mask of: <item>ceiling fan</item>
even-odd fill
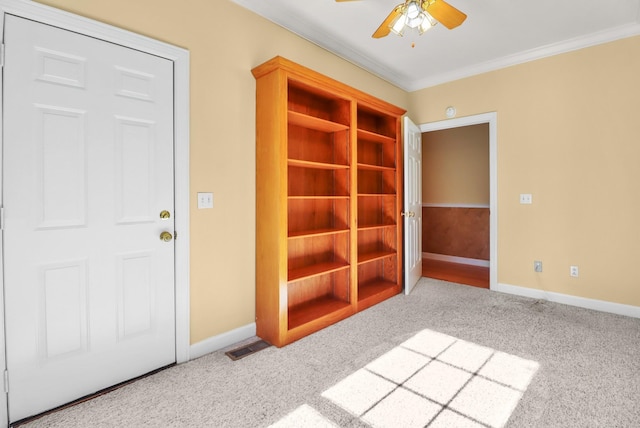
[[[402,36],[406,28],[416,28],[420,35],[439,22],[447,28],[452,29],[463,23],[467,16],[464,13],[442,0],[405,0],[405,2],[396,6],[373,34],[372,38],[381,38],[386,36],[391,32],[396,34]],[[336,2],[353,1],[355,0],[336,0]]]

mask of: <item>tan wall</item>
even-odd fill
[[[46,4],[188,49],[191,56],[191,174],[191,342],[194,343],[255,321],[255,82],[250,72],[252,68],[279,54],[401,107],[406,107],[409,94],[227,0],[108,0],[39,0]],[[214,192],[214,210],[197,210],[195,194],[199,191]]]
[[[640,255],[640,169],[637,164],[640,157],[640,54],[640,37],[630,38],[492,72],[411,93],[409,111],[417,124],[444,120],[446,106],[456,106],[459,117],[495,111],[497,115],[498,228],[498,282],[632,305],[640,306],[640,277],[634,269]],[[519,193],[533,193],[533,205],[519,205]],[[536,275],[533,270],[533,260],[543,260],[544,272]],[[569,278],[569,268],[572,264],[580,267],[580,278]]]
[[[423,203],[454,204],[489,204],[489,132],[488,123],[422,133],[423,146],[422,197]]]

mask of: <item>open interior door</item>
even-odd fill
[[[404,220],[404,284],[405,294],[409,294],[422,275],[422,176],[422,135],[420,129],[405,115],[404,120],[404,208],[403,214]]]

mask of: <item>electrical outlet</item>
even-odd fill
[[[570,266],[570,276],[573,277],[578,277],[579,275],[579,270],[578,266]]]
[[[543,261],[534,261],[534,271],[537,272],[541,272],[543,271],[542,262]]]

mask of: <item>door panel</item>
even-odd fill
[[[85,111],[65,108],[58,106],[47,106],[36,103],[34,127],[38,138],[35,149],[36,161],[42,166],[36,170],[37,178],[37,210],[39,214],[38,229],[52,229],[64,227],[79,227],[86,226],[86,155]]]
[[[118,263],[118,301],[118,341],[131,338],[138,334],[150,333],[155,323],[153,318],[154,314],[152,303],[155,299],[153,286],[149,281],[152,275],[152,253],[146,253],[121,254],[117,255]]]
[[[86,297],[87,293],[86,268],[86,260],[78,260],[65,263],[52,264],[40,267],[37,301],[41,302],[42,306],[39,310],[42,314],[42,324],[38,338],[38,344],[44,351],[45,359],[53,359],[62,355],[85,352],[88,344],[87,337],[88,327],[86,313]]]
[[[4,250],[6,338],[9,383],[9,420],[16,421],[175,362],[174,243],[159,240],[162,231],[174,233],[173,170],[173,62],[158,57],[7,14],[5,24],[4,106],[4,115],[3,202],[5,211]],[[162,210],[170,211],[171,217],[162,219],[159,215]]]
[[[420,130],[406,115],[404,121],[404,163],[405,167],[404,188],[404,226],[405,233],[404,237],[405,259],[404,273],[405,294],[409,294],[422,275],[422,146],[422,138]]]
[[[116,157],[115,161],[116,173],[116,200],[117,220],[119,224],[151,223],[155,221],[153,213],[156,189],[153,171],[153,165],[155,141],[153,137],[154,123],[147,121],[136,120],[120,117],[116,117]]]

